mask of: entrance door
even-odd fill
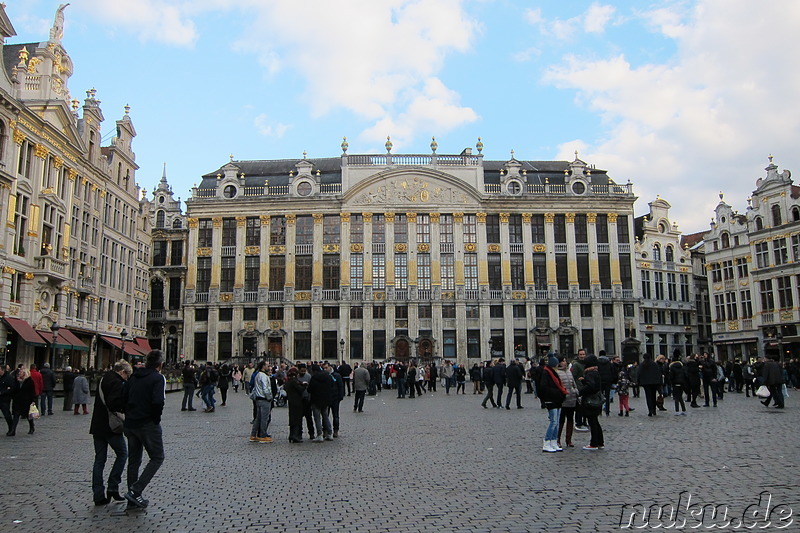
[[[433,349],[433,345],[431,339],[424,339],[419,342],[417,357],[421,360],[426,361],[430,361],[432,357]]]
[[[271,360],[276,360],[282,357],[283,351],[282,337],[270,337],[269,339],[268,346],[269,356]]]
[[[403,339],[398,339],[395,344],[395,358],[398,360],[408,360],[410,356],[409,344],[407,340]]]

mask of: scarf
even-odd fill
[[[564,396],[567,396],[568,394],[567,390],[564,387],[561,380],[552,368],[548,366],[545,366],[545,370],[550,376],[554,383]]]

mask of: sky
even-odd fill
[[[726,202],[742,212],[772,153],[780,169],[800,170],[800,72],[795,33],[800,25],[800,2],[789,0],[540,1],[502,0],[73,0],[66,10],[63,43],[76,68],[68,83],[73,98],[83,99],[87,89],[95,88],[105,116],[103,130],[107,145],[127,103],[136,130],[137,182],[149,192],[158,184],[164,163],[173,192],[185,201],[200,176],[234,160],[339,157],[342,137],[347,136],[350,154],[383,152],[387,135],[392,137],[393,153],[426,154],[435,135],[439,154],[458,153],[482,139],[485,158],[536,160],[573,160],[576,149],[581,159],[607,171],[614,181],[634,183],[637,215],[645,214],[658,194],[672,205],[670,217],[685,234],[707,230],[722,191]],[[6,0],[7,12],[18,34],[8,42],[47,41],[58,0]]]

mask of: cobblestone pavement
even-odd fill
[[[540,451],[548,418],[532,395],[523,395],[524,410],[481,409],[479,396],[438,393],[415,399],[397,399],[393,390],[367,399],[364,413],[353,413],[351,398],[343,400],[341,437],[332,442],[288,444],[287,408],[273,410],[271,444],[248,443],[252,405],[243,393],[230,392],[228,407],[217,407],[216,413],[180,412],[181,393],[169,393],[163,423],[167,460],[143,495],[152,502],[146,511],[126,512],[124,502],[96,508],[92,501],[90,482],[93,451],[88,429],[89,417],[60,411],[39,421],[34,436],[20,430],[15,438],[0,437],[0,531],[49,531],[275,531],[464,532],[503,531],[598,532],[619,530],[624,504],[667,505],[691,494],[693,505],[726,505],[731,516],[739,516],[767,490],[772,496],[771,505],[783,504],[793,511],[788,531],[800,531],[800,489],[798,485],[798,414],[794,392],[784,411],[768,409],[741,394],[727,394],[718,408],[689,409],[689,417],[675,417],[670,411],[648,419],[643,399],[630,399],[636,410],[627,417],[604,416],[605,451],[583,451],[580,446],[588,443],[588,433],[576,433],[576,447],[554,455]],[[719,531],[745,529],[735,522]],[[776,521],[761,531],[778,531]]]

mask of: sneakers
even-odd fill
[[[128,506],[129,508],[133,507],[143,509],[147,507],[149,503],[149,501],[145,499],[140,495],[136,495],[131,491],[127,491],[124,497],[128,502]]]
[[[318,435],[316,437],[312,439],[312,442],[318,443],[323,441],[324,440],[322,436]]]
[[[250,436],[249,439],[250,442],[258,442],[258,437],[254,436]]]
[[[272,443],[273,441],[274,440],[270,437],[265,437],[261,438],[257,438],[257,442],[260,443]]]
[[[600,447],[589,445],[587,445],[583,447],[584,450],[588,450],[592,451],[599,450],[602,448]]]
[[[324,436],[324,440],[327,441],[333,441],[333,437],[329,434],[325,434]]]
[[[582,432],[588,432],[589,430],[590,429],[586,426],[575,426],[575,431]]]

